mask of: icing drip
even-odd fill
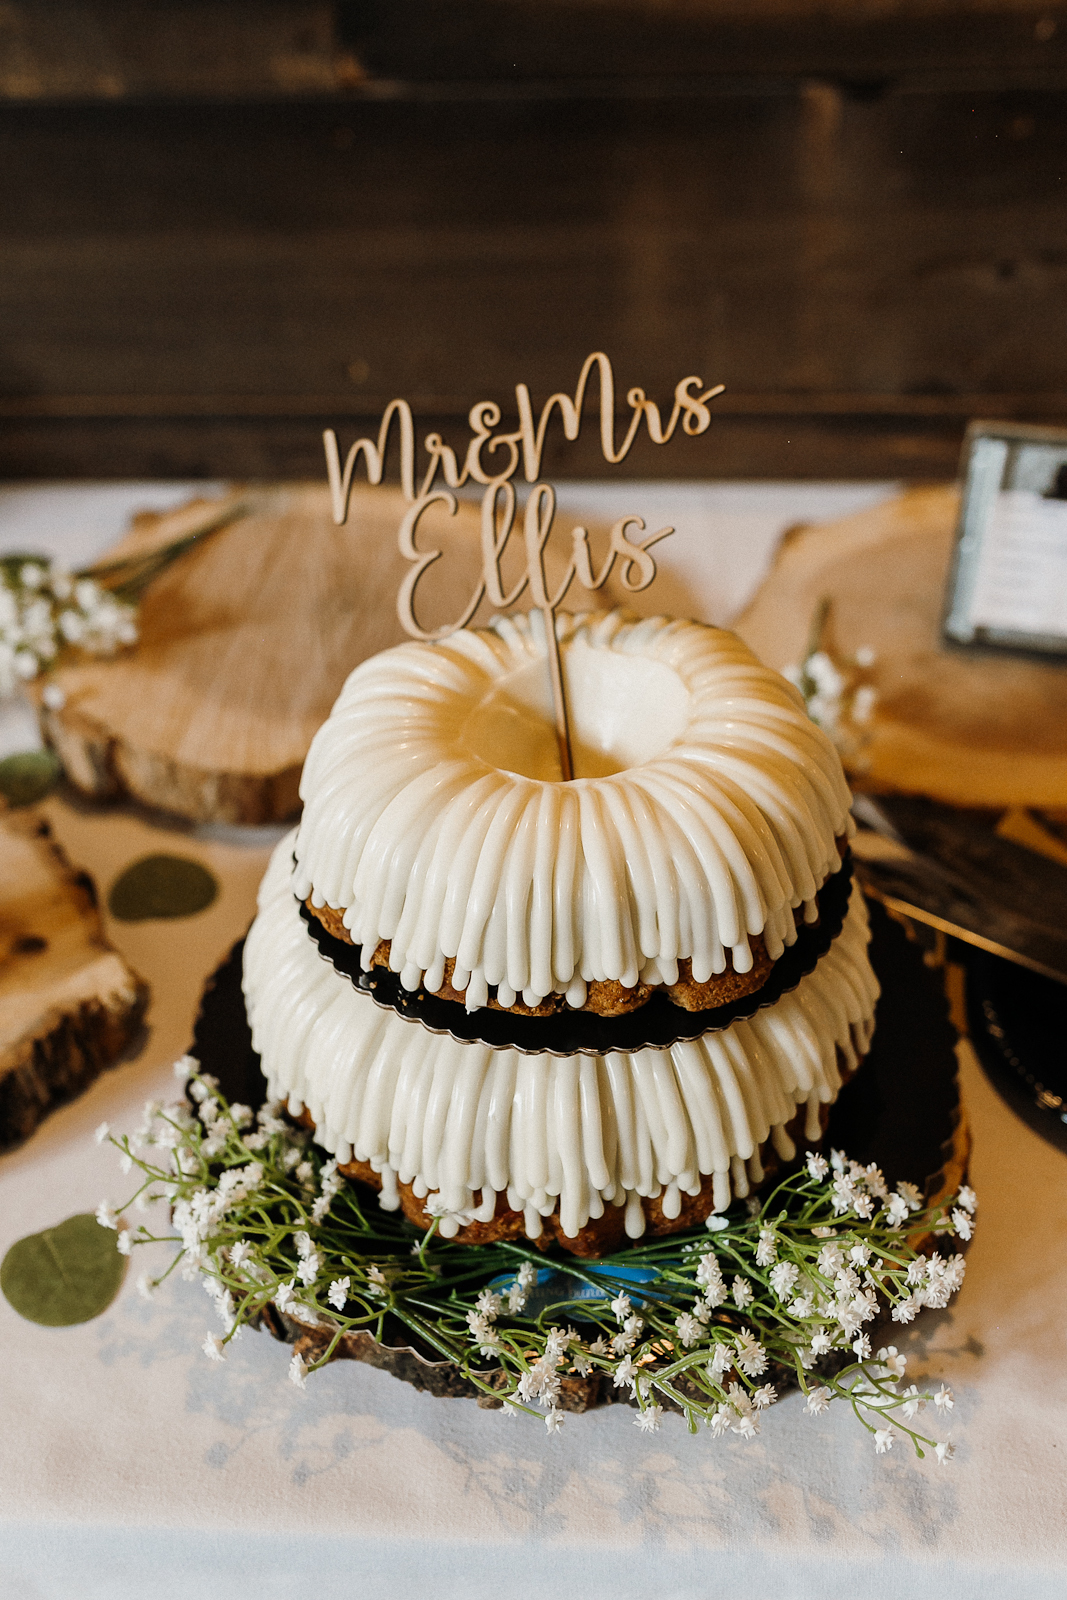
[[[852,1069],[869,1045],[878,986],[866,956],[867,918],[861,895],[855,889],[842,933],[814,971],[780,1001],[728,1029],[660,1051],[562,1058],[530,1055],[453,1040],[378,1007],[321,959],[306,932],[290,887],[293,834],[277,847],[260,890],[260,910],[245,947],[244,986],[253,1038],[273,1095],[309,1108],[319,1142],[342,1158],[371,1161],[391,1198],[398,1179],[440,1199],[446,1238],[475,1216],[488,1218],[500,1192],[524,1215],[531,1238],[558,1201],[563,1230],[573,1236],[608,1203],[626,1206],[626,1231],[635,1238],[645,1229],[640,1199],[663,1195],[666,1214],[713,1173],[716,1210],[759,1180],[758,1148],[769,1136],[782,1156],[793,1153],[786,1127],[801,1105],[807,1107],[807,1137],[819,1136],[819,1106],[833,1101],[840,1086],[837,1050]]]
[[[558,781],[540,614],[499,619],[491,631],[461,631],[439,645],[409,643],[371,658],[353,671],[309,751],[300,788],[306,806],[296,845],[295,892],[338,909],[367,963],[380,940],[391,940],[390,963],[406,987],[439,988],[448,957],[470,1009],[486,1005],[490,985],[534,1005],[553,991],[577,997],[589,981],[676,981],[678,959],[691,958],[693,979],[752,967],[748,937],[762,932],[773,960],[795,939],[794,907],[813,919],[815,893],[839,863],[834,839],[851,831],[849,796],[834,746],[808,718],[798,693],[728,632],[682,621],[634,620],[617,612],[557,618],[575,747],[575,782]]]

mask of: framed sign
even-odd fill
[[[1067,656],[1067,430],[1004,423],[974,422],[967,428],[962,463],[964,482],[955,548],[946,597],[944,635],[953,644]]]

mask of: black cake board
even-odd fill
[[[879,903],[871,901],[871,959],[881,986],[873,1044],[861,1069],[844,1088],[831,1111],[823,1148],[839,1148],[857,1162],[878,1164],[891,1187],[901,1180],[916,1183],[930,1200],[963,1182],[968,1142],[960,1106],[953,1028],[941,972],[926,965],[921,948]],[[241,987],[242,939],[206,983],[191,1048],[203,1071],[215,1075],[226,1098],[256,1107],[266,1099],[267,1087],[252,1041]],[[479,1391],[451,1364],[416,1346],[409,1332],[397,1324],[394,1338],[382,1344],[366,1333],[347,1334],[335,1354],[387,1370],[418,1388],[440,1396],[476,1396]],[[322,1350],[326,1335],[270,1308],[262,1321],[274,1336],[294,1345],[310,1361]],[[595,1377],[565,1379],[562,1405],[577,1412],[627,1397]],[[566,1267],[566,1253],[555,1249],[546,1252],[546,1263]],[[479,1395],[480,1404],[495,1403]]]
[[[662,1049],[724,1029],[777,1002],[815,968],[840,933],[848,911],[852,881],[852,858],[847,851],[844,864],[819,890],[817,922],[799,926],[796,939],[775,962],[766,981],[756,991],[708,1010],[689,1011],[671,1002],[662,988],[636,1011],[613,1017],[566,1008],[549,1017],[532,1017],[500,1009],[483,1008],[467,1013],[465,1006],[422,989],[405,991],[397,974],[385,967],[362,968],[362,948],[333,937],[303,903],[299,913],[321,956],[379,1006],[462,1042],[480,1042],[494,1049],[513,1048],[525,1054],[555,1055],[633,1053],[646,1048]]]

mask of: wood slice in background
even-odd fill
[[[0,814],[0,1150],[23,1141],[52,1108],[80,1093],[104,1068],[113,1064],[139,1035],[149,990],[105,939],[91,881],[74,871],[50,836],[48,825],[32,812]]]
[[[831,654],[845,659],[866,645],[878,653],[871,677],[878,694],[870,741],[862,753],[863,766],[850,774],[868,787],[922,794],[954,805],[1062,807],[1067,804],[1067,665],[1012,656],[974,653],[946,647],[941,638],[941,616],[958,506],[958,491],[950,486],[915,489],[877,507],[827,524],[804,528],[787,540],[754,600],[734,623],[735,629],[766,663],[779,669],[803,659],[813,615],[822,598],[831,601],[825,640]]]
[[[398,554],[397,531],[408,506],[398,489],[356,487],[347,524],[334,526],[325,483],[236,490],[216,507],[248,506],[244,514],[186,553],[150,585],[141,603],[139,644],[119,657],[62,666],[52,677],[67,697],[61,710],[41,709],[43,727],[75,787],[93,798],[128,796],[196,822],[261,823],[283,820],[297,812],[299,775],[312,736],[327,715],[348,673],[368,655],[406,640],[396,614],[396,593],[412,566]],[[421,626],[435,627],[462,616],[480,575],[480,509],[462,501],[454,519],[438,508],[420,524],[419,545],[444,551],[419,584],[417,603]],[[209,504],[201,501],[164,516],[142,516],[108,560],[161,547],[204,520]],[[576,588],[568,598],[577,610],[614,603]],[[505,570],[522,559],[520,526],[505,559]],[[558,580],[564,557],[549,550],[546,570]],[[556,539],[569,558],[569,528],[563,526]],[[490,615],[484,602],[476,621]]]

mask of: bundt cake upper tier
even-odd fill
[[[796,936],[794,911],[814,919],[816,892],[840,863],[838,842],[851,832],[848,792],[834,746],[808,718],[798,693],[728,632],[685,621],[637,620],[616,613],[557,618],[571,727],[576,781],[560,782],[540,614],[500,619],[489,630],[459,632],[440,644],[409,643],[375,656],[354,670],[308,754],[301,788],[305,809],[296,846],[295,891],[314,905],[336,908],[368,965],[383,940],[406,988],[439,991],[446,975],[471,1010],[487,1005],[491,986],[500,1004],[536,1006],[554,992],[581,1007],[589,983],[678,984],[679,972],[699,985],[726,971],[749,972],[755,935],[772,962]]]

